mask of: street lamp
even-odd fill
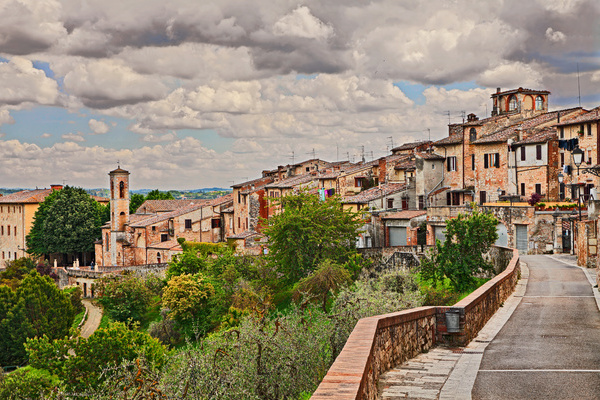
[[[572,156],[574,164],[577,166],[578,176],[579,174],[579,168],[583,161],[583,157],[584,153],[579,147],[576,147],[572,152]]]
[[[502,200],[501,199],[502,193],[503,195],[503,190],[500,188],[498,188],[497,191],[498,197],[498,201]]]

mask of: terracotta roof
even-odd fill
[[[536,143],[544,143],[553,139],[557,139],[557,135],[555,129],[548,128],[534,134],[530,136],[523,140],[514,142],[513,145],[533,144]]]
[[[391,149],[392,152],[405,150],[409,150],[414,149],[420,146],[425,145],[432,143],[432,142],[428,140],[426,141],[421,141],[409,143],[406,143],[397,147]]]
[[[123,170],[125,169],[118,168],[109,172],[109,174],[123,173],[130,174],[129,171]]]
[[[421,152],[414,153],[423,159],[430,160],[443,160],[446,158],[445,157],[441,155],[436,153],[422,152]]]
[[[341,201],[344,203],[349,203],[354,204],[361,203],[367,203],[370,201],[395,193],[406,190],[408,189],[408,185],[403,183],[387,183],[389,184],[382,185],[378,187],[374,187],[363,191],[356,195],[347,197]]]
[[[250,230],[246,230],[248,231],[245,231],[235,235],[228,236],[227,239],[246,239],[250,237],[259,235],[264,236],[264,235],[255,231]]]
[[[506,115],[500,114],[502,115],[498,115],[472,121],[468,121],[461,124],[457,124],[455,125],[464,126],[476,126],[483,125],[487,123],[502,119],[506,119]]]
[[[411,159],[407,159],[399,161],[394,167],[395,170],[413,170],[416,168],[416,164],[414,158],[409,158]]]
[[[546,90],[536,90],[525,88],[520,87],[517,89],[513,89],[494,93],[490,96],[492,97],[500,95],[504,95],[509,94],[523,92],[537,94],[548,94],[552,93]]]
[[[557,124],[556,126],[562,126],[573,125],[592,121],[596,121],[600,120],[600,107],[597,108],[576,117],[563,122]]]
[[[129,226],[134,227],[144,227],[148,226],[176,217],[195,211],[201,208],[206,204],[203,203],[201,204],[192,204],[178,209],[173,211],[157,215],[150,216],[146,216],[147,218],[140,219],[140,220],[132,223],[130,218]]]
[[[526,119],[518,121],[497,131],[488,134],[473,142],[475,144],[482,144],[504,142],[517,134],[517,129],[521,129],[525,130],[532,129],[543,124],[548,123],[557,118],[559,112],[562,113],[566,111],[572,111],[576,110],[575,108],[571,109],[549,112]]]
[[[136,212],[145,213],[149,213],[168,212],[173,211],[180,208],[188,206],[192,204],[204,204],[208,202],[208,200],[202,199],[194,199],[178,200],[172,199],[170,200],[147,200],[142,203]]]
[[[0,197],[0,203],[39,203],[43,202],[46,197],[52,192],[52,189],[37,189],[35,190],[25,190]]]
[[[265,185],[265,188],[292,188],[299,185],[318,179],[319,174],[315,175],[309,174],[303,174],[305,175],[300,175],[284,179],[276,183],[272,183]]]
[[[349,168],[343,170],[340,175],[346,175],[354,173],[359,171],[364,170],[371,168],[375,166],[378,166],[379,162],[378,160],[376,160],[369,162],[365,163],[353,164],[350,165]]]
[[[437,141],[433,143],[434,146],[453,145],[462,143],[463,138],[461,134],[454,134],[447,137]]]
[[[234,213],[234,209],[233,205],[231,206],[221,210],[221,213]]]
[[[381,218],[384,219],[411,219],[417,217],[422,216],[427,214],[427,211],[423,210],[403,210],[405,211],[394,212],[386,215]]]
[[[245,186],[249,186],[253,185],[258,186],[263,186],[268,183],[272,182],[272,178],[266,177],[261,177],[256,179],[232,185],[231,187],[234,188],[240,188]]]
[[[435,190],[429,194],[431,196],[436,195],[443,192],[448,190],[452,188],[450,187],[442,187]]]
[[[229,193],[231,194],[224,195],[208,201],[208,202],[211,206],[215,206],[225,204],[228,202],[232,202],[233,200],[233,194]]]
[[[154,243],[149,245],[148,248],[167,250],[182,251],[182,249],[178,242],[175,240],[169,240],[167,241]]]

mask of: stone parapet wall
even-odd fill
[[[361,319],[354,329],[344,347],[311,399],[365,399],[374,400],[377,395],[377,382],[380,375],[394,366],[403,362],[432,347],[435,342],[436,307],[423,307],[390,314]]]
[[[336,399],[356,399],[375,400],[377,395],[377,381],[380,375],[397,365],[429,349],[438,342],[448,345],[465,345],[476,336],[479,331],[513,291],[520,276],[520,264],[517,250],[498,247],[495,251],[499,268],[510,257],[508,264],[502,272],[452,307],[422,307],[384,315],[361,319],[357,324],[340,353],[312,397],[313,400]],[[446,312],[459,313],[459,332],[447,332]]]

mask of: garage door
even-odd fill
[[[527,254],[528,248],[527,225],[515,225],[516,229],[516,246],[519,251],[520,254]]]
[[[390,240],[390,246],[406,246],[407,244],[406,229],[405,227],[391,227],[389,228]]]
[[[496,246],[501,246],[506,247],[508,246],[508,242],[507,229],[505,225],[501,223],[497,225],[496,229],[497,235],[498,233],[498,238],[495,243]]]

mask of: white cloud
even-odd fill
[[[85,140],[81,134],[69,133],[61,135],[61,138],[67,140],[65,141],[80,142],[86,141]]]
[[[541,88],[543,79],[542,68],[535,64],[527,64],[520,62],[505,62],[492,69],[490,69],[481,74],[478,83],[483,86],[492,87],[516,88],[520,87],[535,88]]]
[[[106,133],[109,131],[109,127],[105,122],[96,120],[97,119],[90,119],[88,123],[90,128],[92,131],[92,133],[97,135]]]
[[[159,79],[135,73],[132,68],[119,61],[103,59],[79,64],[65,75],[64,82],[66,89],[72,94],[78,96],[86,106],[98,108],[108,108],[120,105],[135,103],[159,99],[166,93],[166,87]]]
[[[566,41],[566,35],[559,31],[555,31],[550,27],[546,30],[545,34],[546,38],[551,42],[556,43],[561,43]]]
[[[327,25],[313,15],[308,7],[304,6],[300,6],[290,13],[280,18],[273,26],[273,33],[278,36],[294,36],[311,39],[326,39],[333,35],[333,29],[331,26]]]
[[[44,134],[40,135],[40,137],[45,139],[48,138],[52,137],[52,134],[48,133],[42,133]]]
[[[52,79],[46,77],[45,73],[41,70],[34,68],[32,62],[22,57],[14,57],[8,62],[0,63],[0,86],[2,89],[0,92],[0,102],[7,105],[17,106],[26,103],[34,103],[48,105],[52,105],[56,103],[59,95],[57,82]]]
[[[0,109],[0,125],[9,124],[13,124],[16,122],[10,114],[8,110],[4,109]]]

